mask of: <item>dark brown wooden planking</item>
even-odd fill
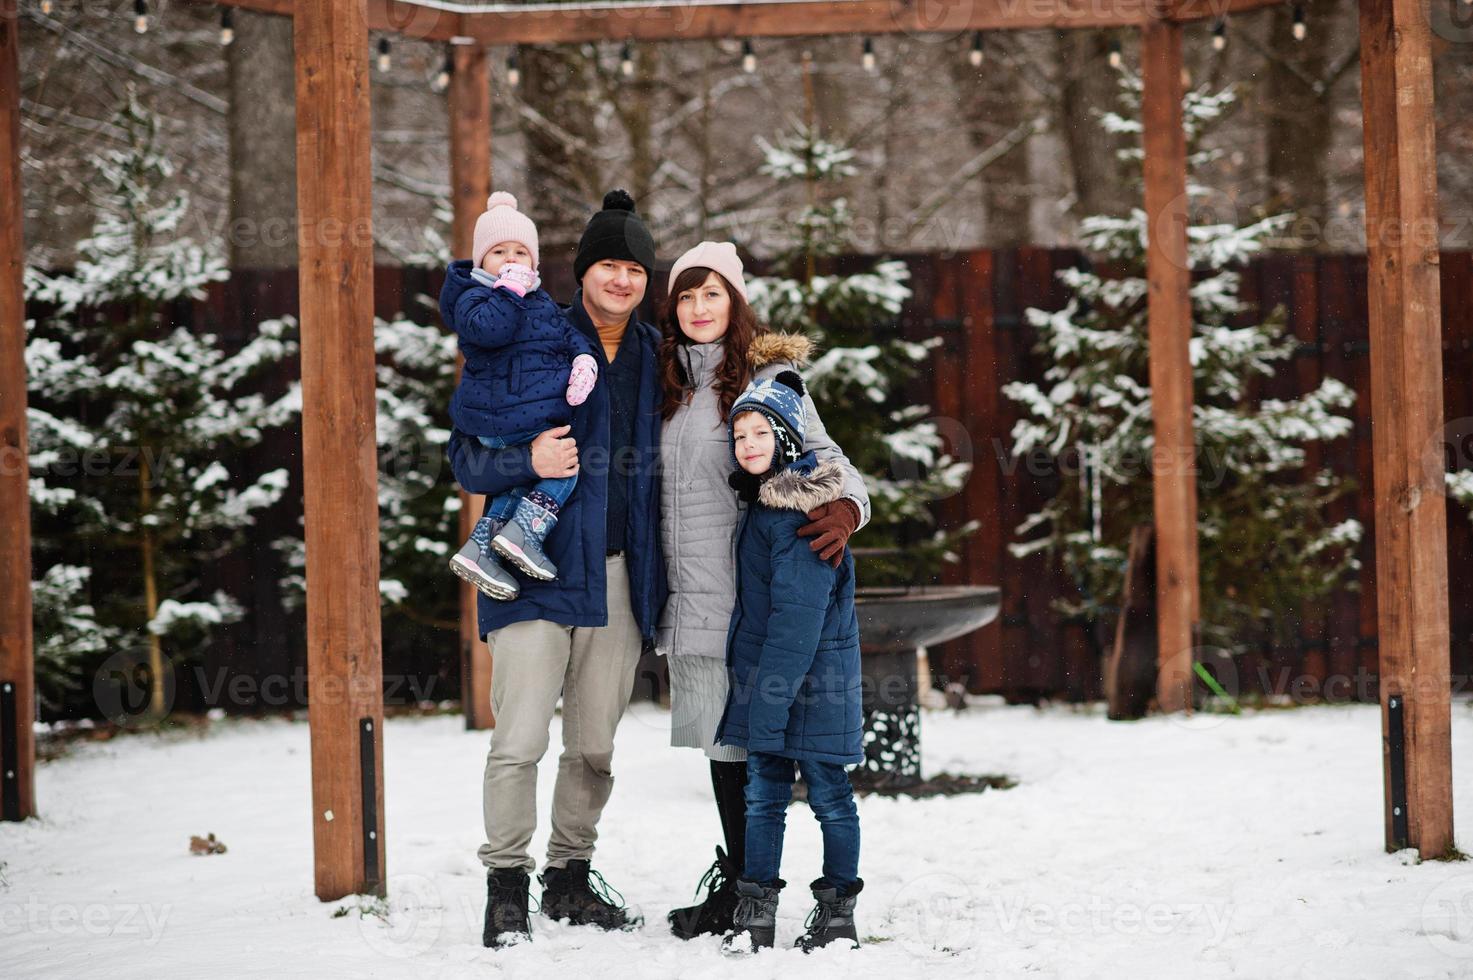
[[[998,288],[1003,298],[999,311],[993,311],[993,264],[1007,264],[1008,253],[980,251],[935,260],[956,263],[960,314],[973,320],[966,330],[967,364],[963,398],[965,421],[980,467],[989,439],[998,438],[1004,454],[996,469],[995,501],[991,506],[974,504],[987,481],[975,478],[967,484],[965,517],[983,521],[966,564],[967,581],[1001,585],[1006,593],[1019,593],[1030,573],[1005,551],[1017,521],[1028,512],[1015,502],[1031,485],[1025,468],[1008,458],[1016,409],[999,389],[1010,380],[1039,379],[1045,365],[1028,351],[1032,330],[1018,325],[1009,311],[1026,307],[1058,308],[1066,292],[1054,282],[1019,287],[1015,261]],[[1358,516],[1372,532],[1369,396],[1365,343],[1365,285],[1363,256],[1324,255],[1317,258],[1318,327],[1322,340],[1320,375],[1339,378],[1360,393],[1350,415],[1359,416],[1353,435],[1324,445],[1325,462],[1336,472],[1359,480],[1363,494],[1343,498],[1331,511],[1333,521]],[[297,310],[297,271],[235,270],[229,283],[212,285],[192,316],[194,326],[244,342],[259,318]],[[1344,678],[1329,693],[1342,698],[1355,696],[1362,655],[1367,677],[1376,670],[1374,566],[1374,542],[1368,538],[1362,550],[1366,584],[1362,591],[1338,590],[1328,604],[1329,679]],[[1064,631],[1065,645],[1051,648],[1045,635],[1028,642],[1025,620],[1018,618],[973,633],[974,640],[990,642],[968,682],[974,693],[1004,693],[1016,700],[1028,698],[1028,677],[1002,670],[1027,649],[1044,659],[1075,660],[1073,631]],[[256,591],[239,595],[252,613],[230,656],[222,649],[219,662],[263,677],[301,663],[301,639],[294,618],[272,613],[262,621]],[[1445,333],[1449,347],[1444,374],[1450,420],[1473,414],[1456,352],[1469,337],[1469,277],[1473,259],[1468,253],[1443,253]],[[375,279],[393,294],[377,297],[380,312],[409,311],[421,320],[433,314],[417,306],[417,294],[436,295],[442,271],[407,270]],[[270,539],[297,531],[297,515],[286,502],[263,519],[249,547],[267,556],[251,559],[258,576],[268,575]],[[933,307],[930,264],[921,256],[904,256],[916,262],[916,298],[905,311],[907,337],[922,338]],[[1473,528],[1460,504],[1449,507],[1448,547],[1454,572],[1471,557],[1465,542]],[[1245,299],[1260,295],[1259,281],[1281,282],[1283,265],[1294,257],[1269,254],[1245,269]],[[266,437],[279,440],[258,450],[263,462],[294,467],[300,445],[288,431]],[[1453,622],[1473,611],[1473,576],[1451,575]],[[404,662],[407,670],[434,673],[446,669],[445,651],[428,647]],[[1260,689],[1259,661],[1247,659],[1241,677],[1245,692]],[[1045,697],[1073,697],[1073,666],[1065,668],[1065,683],[1044,693]],[[271,383],[284,385],[297,378],[295,360],[286,363]],[[1078,261],[1075,251],[1052,252],[1054,269]],[[1064,594],[1068,582],[1037,583],[1051,597]],[[926,402],[934,398],[931,378],[913,396]],[[978,399],[991,405],[992,418],[977,420]],[[949,644],[933,662],[952,664]],[[1468,640],[1458,627],[1454,657]],[[182,704],[190,693],[182,683],[178,697]],[[296,475],[288,499],[301,491]],[[973,368],[990,364],[990,378]],[[557,258],[548,258],[548,272],[555,272]],[[281,658],[268,663],[262,650]]]
[[[960,310],[966,333],[965,352],[968,368],[964,384],[965,412],[963,422],[971,442],[973,469],[964,496],[966,518],[978,520],[980,527],[969,543],[968,570],[972,582],[1002,585],[1003,551],[1006,534],[1001,522],[999,487],[1002,473],[999,449],[1008,442],[1008,433],[999,430],[998,402],[1001,396],[992,301],[993,253],[977,250],[960,256],[962,265]],[[1001,682],[1001,623],[992,623],[968,637],[966,684],[972,689],[995,689]]]
[[[1322,375],[1336,377],[1357,391],[1357,405],[1351,408],[1352,431],[1343,438],[1332,442],[1325,449],[1325,458],[1335,473],[1355,479],[1358,487],[1331,505],[1329,515],[1333,523],[1360,518],[1360,497],[1369,483],[1369,474],[1361,475],[1357,469],[1357,442],[1365,436],[1357,419],[1360,403],[1368,400],[1347,368],[1344,345],[1357,315],[1353,304],[1349,260],[1339,255],[1322,257],[1320,265],[1321,289],[1319,362]],[[1351,697],[1358,673],[1361,644],[1360,605],[1371,601],[1372,593],[1340,589],[1332,596],[1328,623],[1329,669],[1331,678],[1346,678],[1336,683],[1353,685],[1338,696]],[[1363,563],[1367,563],[1366,546],[1362,545],[1358,552]]]
[[[1450,464],[1459,469],[1473,469],[1473,386],[1468,382],[1473,376],[1473,253],[1443,253],[1441,270],[1444,352],[1443,386],[1447,435],[1444,452]],[[1450,501],[1448,519],[1449,584],[1473,581],[1473,526],[1466,506]],[[1467,679],[1473,671],[1473,604],[1463,601],[1450,603],[1451,669],[1455,682],[1467,691]]]

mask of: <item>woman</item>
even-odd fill
[[[706,241],[687,252],[671,268],[668,296],[661,318],[663,401],[661,532],[670,590],[657,634],[657,650],[668,657],[672,707],[672,745],[702,749],[710,760],[713,786],[725,844],[696,890],[707,889],[703,902],[668,914],[673,933],[683,938],[728,932],[737,900],[735,885],[744,863],[746,759],[743,749],[714,745],[715,732],[727,699],[726,640],[735,601],[735,534],[742,507],[727,482],[735,467],[726,424],[731,407],[750,381],[805,366],[813,350],[805,336],[766,332],[748,304],[742,264],[732,243]],[[869,501],[862,478],[828,436],[810,397],[804,397],[807,439],[819,462],[834,460],[844,468],[843,496],[809,512],[810,523],[799,530],[825,560],[841,559],[848,537],[869,518]]]

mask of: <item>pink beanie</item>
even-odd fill
[[[498,191],[490,195],[487,202],[487,210],[478,217],[474,230],[472,258],[473,266],[479,267],[484,256],[495,246],[503,242],[515,242],[524,245],[530,253],[533,269],[539,266],[538,232],[535,225],[530,218],[518,211],[516,198],[508,192]]]
[[[682,255],[671,268],[666,292],[672,291],[679,275],[688,268],[708,268],[721,274],[745,302],[747,295],[742,263],[732,242],[703,241]]]

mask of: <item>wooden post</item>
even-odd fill
[[[24,355],[26,342],[23,277],[24,260],[20,144],[18,0],[0,0],[0,529],[0,646],[0,820],[21,820],[35,815],[33,718],[35,710],[32,634],[30,509],[28,492],[27,379]]]
[[[1149,351],[1155,445],[1152,462],[1156,538],[1158,655],[1157,700],[1161,711],[1190,709],[1194,633],[1198,615],[1197,503],[1193,422],[1193,377],[1189,358],[1192,318],[1189,292],[1191,272],[1187,248],[1186,146],[1182,112],[1183,99],[1181,26],[1173,22],[1151,21],[1142,28],[1143,124],[1145,207],[1149,222],[1147,262]]]
[[[1453,845],[1450,725],[1450,653],[1444,472],[1439,240],[1431,52],[1425,5],[1417,0],[1361,0],[1360,20],[1375,501],[1376,572],[1387,850],[1413,846],[1423,858],[1444,856]]]
[[[382,698],[372,276],[370,117],[366,0],[300,0],[295,13],[295,47],[304,500],[306,533],[307,627],[316,896],[325,901],[353,893],[384,894]]]
[[[452,249],[456,257],[470,256],[476,219],[484,210],[491,191],[491,113],[490,60],[481,44],[454,46],[454,68],[449,94],[451,180],[453,199]],[[467,730],[483,730],[495,727],[491,706],[491,653],[480,635],[477,616],[477,591],[470,583],[460,582],[460,643],[462,674],[462,704]],[[459,543],[467,539],[481,512],[485,498],[460,491]],[[457,355],[457,377],[464,361]]]

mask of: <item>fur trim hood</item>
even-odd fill
[[[771,364],[789,362],[800,368],[808,365],[814,350],[814,342],[804,334],[773,332],[758,334],[752,341],[748,349],[748,361],[754,369],[760,369]]]
[[[797,465],[783,470],[763,482],[758,492],[758,500],[767,507],[806,512],[843,496],[844,470],[836,461],[824,461],[810,469]]]

